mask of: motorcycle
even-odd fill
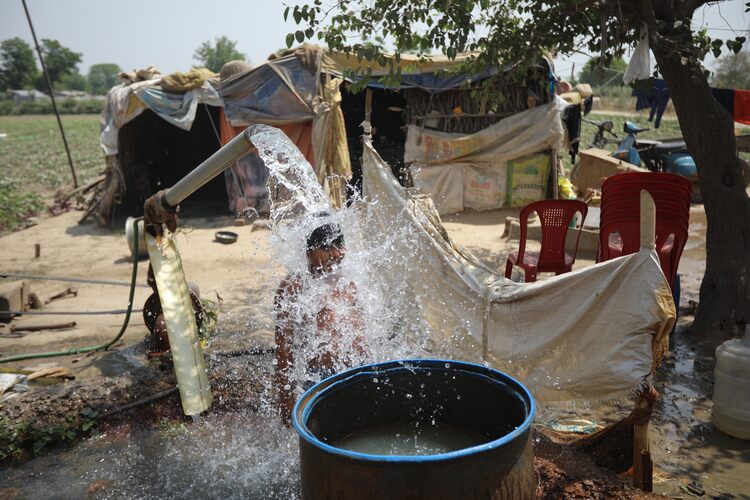
[[[592,141],[591,146],[602,148],[608,144],[617,143],[617,148],[612,156],[637,166],[643,165],[649,170],[656,172],[665,172],[674,173],[687,178],[691,182],[693,202],[700,202],[700,191],[697,167],[694,160],[688,151],[685,142],[680,139],[659,140],[639,139],[636,134],[650,130],[649,128],[639,128],[635,123],[627,121],[624,125],[623,130],[626,135],[622,141],[613,131],[613,121],[596,122],[584,120],[597,126],[597,130]],[[612,135],[616,140],[605,137],[605,133]]]

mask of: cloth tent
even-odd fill
[[[425,356],[451,356],[478,362],[485,362],[520,379],[530,387],[536,397],[545,403],[566,402],[592,402],[626,396],[646,381],[668,346],[668,337],[675,320],[675,309],[670,289],[653,248],[643,248],[640,252],[535,283],[515,283],[486,267],[450,240],[430,199],[424,196],[414,196],[398,183],[366,137],[364,147],[364,195],[373,202],[373,215],[383,232],[399,223],[409,227],[412,236],[394,251],[403,255],[403,264],[387,268],[394,283],[403,283],[413,301],[404,313],[407,319],[419,318],[422,326],[413,330],[428,330],[429,341],[423,341]]]
[[[229,125],[221,130],[238,132],[254,122],[287,128],[296,124],[292,134],[302,142],[295,142],[314,167],[321,183],[336,205],[343,203],[344,183],[353,177],[341,104],[340,86],[347,71],[369,69],[374,78],[367,83],[368,88],[407,91],[417,89],[433,96],[497,74],[500,68],[490,68],[479,74],[471,75],[455,71],[458,66],[474,54],[459,54],[454,61],[440,54],[423,61],[416,56],[404,55],[397,62],[402,72],[402,82],[397,86],[385,86],[376,78],[388,74],[389,68],[374,62],[361,61],[350,54],[330,52],[311,44],[304,44],[296,48],[281,52],[260,66],[221,82],[217,87],[223,101],[225,118]],[[485,131],[466,137],[446,134],[416,126],[409,126],[405,160],[416,164],[415,182],[422,192],[431,194],[438,204],[441,213],[462,210],[467,207],[482,209],[496,208],[510,202],[522,204],[526,201],[544,198],[562,132],[559,118],[545,106],[507,119]],[[256,154],[252,154],[231,168],[231,178],[227,178],[230,195],[230,208],[234,211],[246,205],[258,209],[264,202],[256,197],[263,189],[265,175]],[[475,144],[479,149],[473,158],[451,158],[452,163],[419,158],[426,144],[445,144],[447,140],[454,144]],[[501,158],[490,158],[481,152],[488,148],[505,155]],[[505,185],[516,187],[509,197]],[[227,142],[232,136],[222,135],[222,143]],[[508,172],[516,175],[507,182]]]
[[[191,129],[199,104],[221,107],[222,102],[218,94],[206,79],[196,83],[192,89],[181,91],[170,91],[162,89],[162,82],[166,77],[160,75],[155,78],[130,84],[113,87],[108,93],[102,117],[102,131],[100,137],[100,144],[106,156],[112,156],[118,153],[119,129],[148,109],[172,125],[187,131]]]
[[[222,122],[222,144],[251,124],[260,123],[280,127],[295,143],[314,167],[320,182],[338,206],[342,205],[345,184],[351,177],[351,168],[341,108],[340,78],[333,77],[322,68],[331,68],[330,62],[324,64],[325,52],[318,47],[306,45],[273,59],[257,67],[221,82],[217,87],[225,106]],[[267,197],[264,192],[267,173],[256,151],[239,161],[228,170],[227,183],[230,196],[230,210],[237,212],[246,207],[267,212]]]

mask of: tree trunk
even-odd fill
[[[687,60],[669,46],[673,40],[652,36],[652,48],[661,73],[666,81],[686,144],[698,167],[700,179],[700,187],[707,218],[706,253],[706,267],[700,290],[700,302],[692,330],[704,333],[713,333],[722,337],[736,335],[750,319],[750,203],[745,188],[745,178],[736,152],[733,117],[713,98],[710,88],[699,64]]]

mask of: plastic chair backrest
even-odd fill
[[[575,200],[543,200],[526,205],[520,212],[520,243],[518,257],[518,262],[523,262],[526,240],[528,218],[532,212],[536,212],[540,219],[542,234],[541,248],[537,264],[537,268],[565,266],[565,246],[568,229],[573,218],[577,212],[581,212],[581,221],[585,219],[588,209],[585,203]],[[577,251],[578,239],[575,246]],[[578,236],[580,239],[580,229]]]
[[[636,219],[611,222],[604,223],[600,229],[600,242],[599,247],[600,261],[605,261],[617,257],[634,253],[640,250],[640,221]],[[687,239],[688,233],[686,228],[681,225],[668,221],[656,221],[656,250],[660,257],[660,265],[670,285],[673,286],[679,261]],[[619,251],[610,248],[609,243],[610,236],[615,233],[619,234],[623,246]],[[672,241],[672,248],[667,261],[662,261],[663,256],[661,251],[665,244]]]
[[[689,200],[680,196],[676,196],[673,191],[662,191],[657,189],[649,188],[647,190],[654,200],[657,209],[662,209],[667,208],[688,214],[690,207]],[[640,195],[641,187],[637,189],[610,191],[602,195],[601,201],[602,209],[606,208],[614,203],[620,203],[627,202],[639,208],[640,204]]]
[[[623,173],[613,175],[607,178],[602,184],[602,191],[613,185],[626,180],[637,180],[641,181],[645,184],[656,182],[665,182],[679,185],[689,190],[690,188],[690,181],[680,175],[674,174],[667,172],[621,172]]]
[[[631,218],[636,220],[640,220],[640,212],[639,205],[628,201],[619,201],[614,203],[610,203],[602,206],[600,213],[600,220],[607,222],[611,221]],[[689,225],[689,210],[685,209],[677,204],[661,201],[656,205],[656,221],[669,220],[680,222],[687,229]]]
[[[690,183],[686,178],[676,174],[660,172],[627,172],[614,175],[607,178],[602,184],[602,194],[612,189],[618,189],[619,186],[626,186],[632,183],[636,183],[640,185],[642,189],[649,189],[649,187],[656,189],[663,189],[665,188],[674,190],[676,194],[681,193],[685,195],[689,202],[691,187]]]

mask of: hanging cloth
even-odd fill
[[[635,50],[623,75],[623,81],[627,86],[636,80],[648,79],[650,75],[650,55],[648,29],[648,25],[644,22],[641,26],[640,36],[640,40]]]

